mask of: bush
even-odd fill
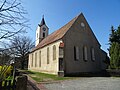
[[[2,66],[0,66],[0,71],[1,73]]]
[[[0,66],[0,79],[2,80],[6,78],[7,78],[7,77],[12,75],[13,66],[9,65],[11,66],[4,65],[2,66]]]

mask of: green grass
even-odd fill
[[[74,77],[58,77],[57,75],[47,74],[38,72],[28,71],[24,71],[27,72],[28,75],[33,79],[38,82],[45,82],[52,81],[65,80],[73,78]]]

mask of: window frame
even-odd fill
[[[33,67],[33,52],[31,55],[31,67]]]
[[[41,51],[39,51],[39,67],[41,67]]]
[[[74,46],[74,60],[77,61],[78,61],[80,57],[79,56],[79,47],[78,46]]]
[[[88,61],[88,50],[87,46],[83,46],[83,59],[84,61]]]
[[[35,52],[35,67],[37,67],[37,52]]]
[[[56,60],[56,45],[54,45],[53,48],[53,60]]]
[[[49,46],[47,49],[47,64],[51,63],[49,61]]]
[[[45,38],[45,32],[43,32],[43,38]]]
[[[95,50],[92,46],[91,51],[91,60],[94,61],[95,61]]]

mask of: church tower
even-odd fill
[[[48,36],[48,29],[49,29],[46,24],[44,19],[44,15],[42,18],[42,20],[40,24],[39,23],[36,31],[36,41],[35,46],[37,46],[44,38]]]

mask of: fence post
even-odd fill
[[[11,81],[13,80],[8,80],[8,90],[9,90],[13,87],[11,87]]]
[[[7,85],[8,81],[7,80],[3,81],[4,83],[4,84],[3,88],[6,89],[7,89]]]
[[[15,78],[17,79],[16,86],[16,90],[27,90],[27,76],[23,75],[24,76],[19,76]]]
[[[13,83],[12,90],[15,90],[16,86],[16,80],[14,78]]]

